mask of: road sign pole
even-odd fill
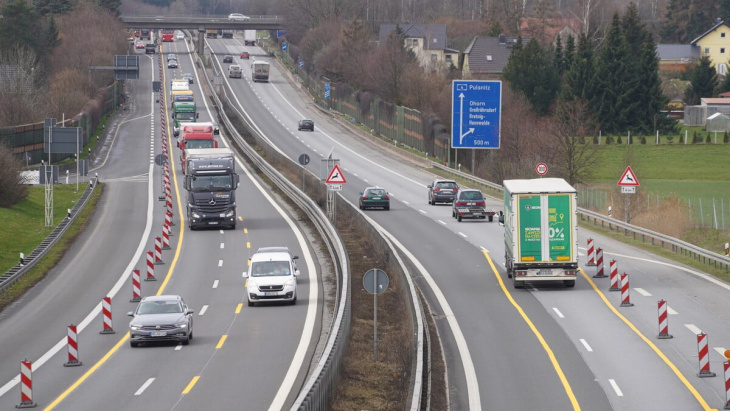
[[[374,297],[374,357],[376,363],[378,361],[377,348],[377,301],[378,291],[377,293],[378,287],[378,276],[377,270],[373,276],[373,288],[376,292],[373,293]]]
[[[629,194],[625,194],[626,214],[626,223],[629,224],[630,222],[630,196]]]

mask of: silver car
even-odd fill
[[[130,331],[130,345],[135,348],[139,343],[153,341],[175,341],[187,345],[193,337],[193,310],[189,309],[180,296],[174,295],[162,295],[158,296],[147,296],[142,299],[134,312],[129,312],[128,316],[134,317],[129,325]]]

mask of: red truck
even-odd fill
[[[186,149],[213,148],[218,148],[218,143],[214,138],[215,128],[212,123],[182,123],[184,124],[180,132],[180,138],[177,145],[181,150],[181,163],[184,174],[185,171],[186,153]]]

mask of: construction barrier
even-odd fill
[[[23,361],[21,361],[20,373],[21,379],[21,403],[15,406],[17,408],[31,408],[36,407],[37,404],[32,400],[32,366],[31,362],[26,359]]]
[[[172,220],[173,216],[173,213],[169,210],[167,210],[165,216],[165,224],[166,224],[171,227],[175,225]],[[171,235],[173,235],[172,232]]]
[[[674,337],[668,333],[668,319],[667,310],[668,306],[665,300],[660,300],[658,303],[658,314],[659,330],[658,339],[669,339]]]
[[[154,258],[153,253],[154,252],[151,251],[147,252],[147,276],[145,280],[146,281],[156,281],[156,279],[154,275]]]
[[[617,266],[617,261],[615,260],[610,260],[610,286],[609,291],[620,291],[620,288],[618,284],[619,280],[619,278]]]
[[[588,260],[587,265],[590,266],[594,266],[596,265],[595,261],[595,257],[594,240],[590,237],[587,241],[587,250]]]
[[[139,270],[134,269],[132,273],[132,278],[133,296],[130,302],[137,302],[141,301],[141,297],[140,276],[140,270]]]
[[[603,252],[602,248],[598,248],[597,250],[596,248],[596,263],[595,263],[597,268],[596,273],[593,277],[594,278],[604,278],[608,277],[604,274],[603,253]]]
[[[630,302],[629,287],[629,275],[625,273],[621,275],[621,302],[620,307],[630,307],[634,304]]]
[[[116,332],[113,330],[112,323],[111,297],[102,297],[103,328],[100,334],[113,334]]]
[[[726,402],[724,407],[723,408],[727,410],[730,410],[730,361],[726,361],[723,363],[724,367],[725,386],[726,398]]]
[[[699,358],[699,371],[697,375],[699,377],[714,377],[717,375],[715,373],[710,371],[708,340],[707,334],[701,333],[697,335],[697,339]]]
[[[169,226],[166,224],[163,225],[162,236],[162,249],[164,250],[168,250],[170,249],[169,236]]]
[[[67,328],[68,361],[62,365],[66,367],[75,366],[79,366],[83,363],[79,360],[78,349],[78,343],[77,326],[70,324]]]
[[[156,237],[155,240],[154,244],[155,256],[155,264],[164,264],[163,260],[162,259],[162,242],[160,237]]]

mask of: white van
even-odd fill
[[[242,76],[242,70],[240,66],[238,65],[230,65],[229,68],[229,77],[232,78],[241,78]]]
[[[294,305],[297,299],[297,278],[300,273],[296,266],[296,260],[300,257],[291,255],[287,247],[262,247],[252,257],[248,270],[243,273],[243,277],[247,278],[246,285],[246,292],[248,300],[248,306],[253,306],[258,302],[287,302]]]

